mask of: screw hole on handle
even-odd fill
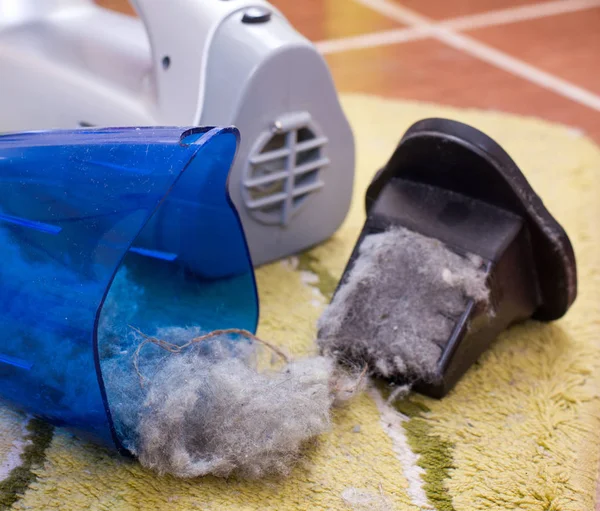
[[[164,56],[162,60],[162,66],[164,70],[166,70],[170,67],[171,63],[171,60],[169,56]]]

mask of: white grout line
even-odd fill
[[[355,50],[397,44],[426,38],[432,35],[431,30],[419,27],[414,28],[396,29],[372,33],[362,34],[357,36],[335,39],[321,41],[316,43],[316,47],[321,54],[327,54],[338,53],[350,50]]]
[[[509,55],[477,41],[467,36],[454,32],[440,24],[434,24],[427,18],[397,4],[393,4],[386,0],[354,0],[394,20],[411,25],[411,28],[418,28],[429,31],[433,37],[457,49],[461,50],[486,62],[556,93],[595,110],[600,111],[600,96],[594,94],[569,82],[537,68]]]
[[[367,7],[393,20],[414,26],[433,26],[434,22],[418,13],[386,0],[354,0],[355,2]]]
[[[600,96],[553,75],[493,48],[465,36],[448,31],[435,35],[438,39],[455,48],[460,49],[488,63],[565,97],[600,112]]]
[[[566,14],[593,8],[600,7],[600,0],[553,0],[553,1],[538,3],[517,7],[490,11],[485,13],[458,17],[439,22],[430,26],[434,27],[441,27],[459,31],[464,31],[548,17],[561,14]],[[432,30],[423,26],[388,30],[349,37],[320,41],[315,44],[322,54],[336,53],[351,50],[368,48],[395,44],[422,39],[431,36]]]
[[[21,436],[13,441],[11,449],[6,454],[4,459],[0,461],[0,481],[5,480],[11,473],[14,469],[22,465],[23,461],[21,457],[26,447],[31,444],[31,440],[22,440],[27,434],[27,426],[31,417],[27,416],[21,423]]]
[[[438,23],[440,26],[454,30],[459,30],[463,31],[524,21],[538,19],[600,7],[600,0],[555,0],[551,1],[531,4],[518,7],[497,10],[484,13],[459,17]]]

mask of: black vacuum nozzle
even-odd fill
[[[443,397],[498,335],[511,324],[530,318],[545,321],[555,320],[564,315],[576,298],[577,284],[575,257],[568,236],[547,210],[515,163],[497,143],[483,133],[467,125],[449,120],[432,118],[417,122],[407,131],[387,164],[377,173],[366,194],[367,220],[340,283],[339,291],[358,257],[363,240],[369,235],[383,232],[393,227],[400,227],[440,241],[452,251],[460,255],[471,254],[478,256],[485,268],[491,314],[481,311],[471,299],[456,322],[449,339],[442,347],[435,375],[424,381],[413,381],[415,390],[434,397]]]

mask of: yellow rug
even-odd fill
[[[338,279],[364,220],[363,193],[374,172],[389,158],[404,131],[417,119],[433,116],[456,119],[475,126],[496,139],[518,163],[550,210],[570,235],[577,256],[580,292],[576,303],[565,318],[549,326],[530,322],[507,331],[469,372],[447,398],[437,401],[415,395],[391,409],[375,391],[364,395],[335,416],[333,430],[319,441],[289,479],[248,482],[210,478],[188,481],[155,476],[135,463],[118,457],[8,409],[0,409],[0,509],[39,510],[261,510],[472,510],[588,511],[594,509],[600,450],[600,149],[573,129],[500,113],[451,109],[440,106],[349,95],[342,99],[357,139],[357,173],[354,205],[345,223],[331,240],[305,254],[261,268],[257,273],[261,304],[260,337],[279,343],[291,354],[314,352],[315,324]]]

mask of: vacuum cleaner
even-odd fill
[[[229,192],[242,220],[254,265],[260,265],[301,251],[328,239],[345,219],[351,200],[355,163],[353,134],[340,105],[328,67],[312,43],[298,33],[278,10],[264,0],[133,0],[139,19],[98,7],[92,0],[0,0],[0,132],[114,126],[235,126],[242,132],[238,152],[229,177]]]

